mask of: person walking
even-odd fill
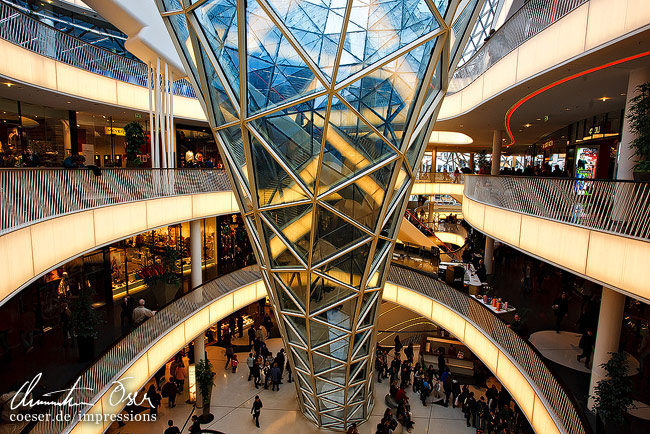
[[[138,324],[144,321],[148,318],[154,317],[155,312],[145,307],[145,300],[140,298],[139,305],[133,311],[133,322]]]
[[[158,415],[158,407],[160,406],[162,399],[161,395],[157,391],[154,385],[151,384],[146,394],[150,404],[150,415]]]
[[[225,354],[227,358],[227,360],[224,369],[227,369],[229,364],[232,360],[234,352],[234,349],[232,344],[230,344],[226,347]]]
[[[249,353],[249,355],[246,360],[246,364],[249,370],[249,374],[247,382],[248,381],[250,381],[253,376],[253,368],[255,360],[252,353]]]
[[[175,425],[173,420],[169,419],[171,420],[168,420],[168,427],[164,432],[164,434],[181,434],[181,432],[179,428]]]
[[[255,419],[256,427],[260,429],[259,419],[261,411],[261,409],[263,406],[262,402],[258,395],[256,395],[251,409],[251,413],[253,416],[254,421]]]
[[[561,293],[560,297],[556,298],[552,306],[556,319],[556,333],[560,334],[561,323],[563,319],[567,316],[569,307],[568,306],[568,295],[565,291]]]
[[[178,392],[179,394],[183,392],[183,389],[186,376],[184,366],[180,365],[178,365],[175,370],[174,374],[174,378],[177,384],[178,388]]]
[[[270,373],[272,385],[272,391],[279,391],[279,386],[281,379],[281,371],[279,367],[277,362],[274,362],[273,366]]]
[[[170,377],[168,382],[163,385],[161,389],[161,393],[162,397],[168,398],[168,406],[171,408],[175,407],[175,400],[178,393],[178,389],[173,377]]]
[[[287,359],[285,367],[286,372],[287,370],[288,378],[288,383],[292,383],[292,373],[291,366],[288,359]]]
[[[585,360],[585,367],[589,368],[589,361],[591,357],[593,345],[594,345],[594,338],[592,329],[587,329],[585,333],[582,336],[579,342],[579,346],[582,350],[582,354],[577,356],[577,360],[580,361],[584,358]]]

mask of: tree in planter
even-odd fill
[[[482,150],[477,153],[477,160],[476,162],[479,169],[483,167],[485,167],[489,174],[489,163],[487,157],[487,152],[484,150]]]
[[[138,167],[142,165],[142,162],[138,156],[141,152],[145,144],[145,134],[142,125],[136,121],[128,123],[124,128],[125,132],[126,150],[126,159],[127,167]]]
[[[212,387],[214,384],[214,378],[216,375],[212,370],[212,365],[208,359],[201,359],[196,364],[195,369],[196,381],[198,390],[202,399],[203,412],[201,418],[201,423],[207,423],[213,419],[213,415],[210,414],[210,403]]]
[[[633,401],[631,397],[632,385],[632,379],[627,375],[628,365],[626,353],[622,352],[610,353],[611,357],[608,362],[601,365],[607,373],[607,377],[597,383],[593,396],[594,402],[593,411],[599,416],[602,421],[615,425],[624,423],[626,414],[628,409],[633,407]]]
[[[166,246],[161,256],[160,263],[155,263],[151,265],[143,266],[138,272],[139,277],[141,277],[152,291],[159,305],[163,305],[172,300],[176,294],[180,286],[180,268],[178,264],[180,257],[180,253],[172,247]]]
[[[643,173],[646,178],[650,172],[650,82],[646,82],[636,87],[637,95],[630,99],[630,106],[627,116],[630,132],[637,137],[630,143],[630,148],[634,151],[633,156],[637,158],[634,167],[634,171],[638,173]]]
[[[88,283],[82,288],[78,297],[73,303],[72,307],[71,324],[77,338],[80,359],[84,361],[92,360],[94,356],[94,341],[98,336],[97,327],[103,322],[99,312],[92,308],[94,291]]]

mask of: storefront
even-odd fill
[[[208,167],[223,168],[221,157],[218,151],[214,137],[209,128],[188,125],[176,124],[177,163],[178,167]]]

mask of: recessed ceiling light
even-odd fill
[[[71,104],[71,102],[69,101],[65,102],[68,104]]]
[[[626,93],[620,93],[620,96],[626,96]]]
[[[566,111],[570,111],[571,109],[567,107],[568,108],[563,109]]]
[[[6,83],[5,83],[7,87],[11,87],[13,84],[8,82]]]
[[[602,97],[598,99],[604,102],[612,98],[606,97]]]
[[[524,124],[524,127],[528,128],[532,126],[533,125],[529,123],[525,123],[527,124]]]
[[[536,118],[537,121],[541,121],[541,118]]]

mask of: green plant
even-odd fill
[[[103,322],[99,312],[92,308],[94,291],[89,284],[82,288],[78,297],[74,302],[72,306],[71,319],[71,325],[77,337],[82,338],[90,338],[95,339],[98,333],[96,328]]]
[[[196,363],[195,372],[197,387],[202,399],[204,414],[209,413],[210,405],[211,391],[214,384],[214,378],[216,375],[212,370],[212,365],[208,359],[201,359]]]
[[[126,144],[126,158],[127,166],[134,167],[138,167],[142,165],[142,162],[138,156],[141,152],[145,144],[145,134],[142,125],[136,121],[132,121],[124,127]]]
[[[628,364],[625,352],[610,353],[611,355],[609,361],[601,365],[607,373],[607,377],[597,383],[593,396],[594,402],[593,411],[599,415],[601,420],[616,424],[623,423],[628,409],[633,407],[633,401],[631,397],[632,385],[631,377],[627,376]]]
[[[162,281],[166,283],[176,283],[180,279],[179,275],[180,271],[178,264],[178,260],[180,259],[180,254],[174,247],[165,246],[164,251],[161,256],[161,262],[158,264],[149,265],[141,268],[138,273],[141,278],[149,285],[156,283],[158,281]]]
[[[628,118],[630,132],[637,137],[630,143],[630,148],[634,151],[633,156],[637,158],[634,166],[634,170],[640,172],[650,172],[650,81],[637,86],[636,91],[639,94],[629,100],[630,104],[629,111],[626,117]]]

